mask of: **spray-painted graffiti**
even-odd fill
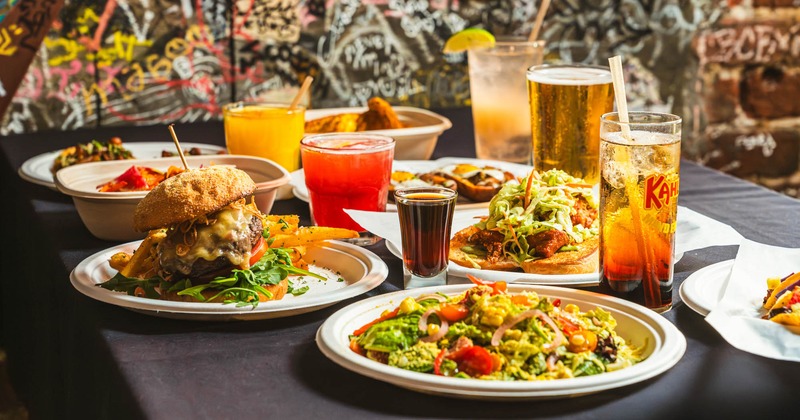
[[[462,106],[470,102],[465,58],[442,55],[441,46],[454,33],[471,26],[485,27],[497,35],[526,36],[531,30],[540,2],[531,0],[334,0],[109,0],[105,2],[73,0],[66,3],[55,25],[50,29],[4,117],[0,133],[22,132],[50,128],[71,129],[93,124],[150,124],[160,122],[185,122],[220,118],[220,106],[234,100],[262,97],[269,92],[298,86],[308,74],[315,77],[311,103],[317,107],[361,105],[371,96],[382,96],[394,103],[429,107]],[[682,80],[693,76],[687,50],[691,38],[701,25],[717,18],[711,0],[559,0],[552,3],[540,36],[547,41],[548,60],[601,63],[617,52],[627,56],[631,101],[642,106],[681,106]],[[0,0],[0,23],[11,8],[26,3],[25,18],[14,27],[0,27],[0,55],[14,56],[20,48],[31,48],[26,38],[31,31],[43,29],[42,11],[55,0]],[[8,88],[0,78],[0,98]]]

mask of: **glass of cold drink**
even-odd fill
[[[350,209],[372,211],[384,211],[387,203],[395,144],[395,140],[386,136],[356,133],[308,135],[301,142],[301,154],[306,186],[308,190],[312,221],[317,225],[351,229],[361,232],[361,238],[348,241],[363,245],[371,245],[380,239],[368,232],[354,221],[343,209]]]
[[[410,288],[446,284],[446,270],[448,263],[449,245],[453,213],[457,196],[455,191],[442,187],[413,187],[396,190],[394,194],[400,220],[405,287]]]
[[[256,156],[266,158],[274,161],[290,172],[299,169],[300,163],[300,142],[304,134],[304,118],[305,108],[301,106],[290,109],[289,104],[267,103],[251,103],[237,102],[223,106],[223,114],[226,144],[229,153]]]
[[[677,220],[681,134],[681,118],[671,114],[644,112],[630,112],[629,123],[621,123],[617,113],[606,113],[601,119],[600,169],[601,277],[600,291],[636,302],[658,312],[669,310],[672,304],[674,243]]]
[[[541,64],[544,46],[544,41],[531,42],[524,39],[502,38],[493,47],[468,50],[471,105],[474,123],[476,154],[478,158],[506,161],[526,164],[530,163],[531,150],[528,102],[525,85],[526,72],[529,67]]]
[[[612,111],[614,96],[610,68],[575,64],[563,65],[545,65],[532,67],[527,72],[528,93],[530,104],[530,115],[532,150],[532,165],[537,171],[542,172],[552,169],[559,169],[593,184],[599,183],[598,155],[600,146],[599,133],[600,116]]]

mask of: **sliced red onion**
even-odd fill
[[[433,308],[431,308],[424,312],[419,321],[418,326],[419,330],[423,332],[427,332],[428,324],[428,319],[431,314],[436,313],[440,321],[439,331],[436,334],[427,336],[420,339],[421,341],[426,342],[433,342],[437,341],[442,338],[446,334],[449,329],[449,324],[446,319]]]
[[[417,303],[428,299],[433,299],[438,301],[439,302],[446,302],[447,298],[444,296],[437,294],[428,294],[420,296],[416,299]]]
[[[432,308],[431,308],[424,312],[420,319],[418,323],[418,327],[420,331],[426,332],[428,323],[427,322],[430,315],[436,312],[436,309]]]
[[[497,347],[506,331],[523,320],[532,317],[537,317],[547,324],[554,331],[556,335],[552,343],[551,343],[542,347],[544,351],[551,351],[558,347],[564,341],[564,335],[552,319],[544,313],[537,309],[533,309],[521,313],[509,321],[506,322],[498,328],[492,336],[491,345]]]
[[[445,319],[440,317],[441,321],[440,325],[439,330],[436,334],[427,336],[420,339],[421,341],[426,342],[435,342],[444,337],[447,332],[448,332],[449,328],[449,323]]]

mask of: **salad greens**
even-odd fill
[[[350,349],[366,357],[401,369],[446,376],[509,381],[534,381],[595,375],[628,367],[643,359],[639,349],[629,344],[615,332],[616,322],[610,313],[599,307],[583,312],[578,306],[543,297],[534,292],[507,294],[504,282],[486,283],[474,278],[475,286],[458,295],[443,297],[406,298],[392,311],[387,311],[378,319],[356,330],[350,337]]]
[[[597,208],[597,202],[592,193],[592,186],[560,170],[554,169],[541,173],[534,171],[527,177],[518,182],[507,182],[489,203],[489,217],[475,225],[482,230],[497,230],[504,234],[503,248],[506,256],[520,263],[531,259],[528,241],[519,239],[551,229],[560,230],[568,234],[576,244],[599,234],[599,223],[595,221],[591,226],[573,225],[570,215],[576,200],[582,197],[591,208]],[[475,249],[465,250],[465,252],[478,255]]]
[[[263,286],[277,284],[290,275],[303,275],[325,280],[323,276],[292,266],[291,257],[286,249],[278,248],[268,248],[259,261],[246,270],[234,269],[228,277],[218,277],[205,284],[195,285],[188,279],[184,279],[174,282],[168,282],[159,277],[144,279],[131,278],[118,273],[107,281],[97,285],[108,290],[124,292],[130,295],[141,295],[148,298],[158,299],[160,295],[156,288],[170,292],[175,292],[182,296],[186,295],[191,296],[200,301],[213,300],[221,297],[225,304],[235,303],[237,307],[251,305],[254,309],[259,303],[259,292],[271,298],[272,294]],[[296,296],[305,293],[308,289],[308,285],[295,290],[290,280],[290,293]],[[206,299],[201,292],[206,290],[211,290],[217,292],[213,297]]]

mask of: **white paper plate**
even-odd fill
[[[110,291],[97,286],[117,273],[108,264],[109,257],[119,251],[132,252],[141,243],[137,241],[110,248],[92,255],[80,263],[70,275],[71,282],[78,291],[94,299],[150,315],[168,318],[217,321],[238,320],[252,320],[292,316],[324,308],[340,301],[360,295],[380,285],[388,276],[388,267],[376,254],[357,246],[337,241],[327,241],[323,247],[310,247],[305,257],[306,261],[314,261],[309,270],[327,276],[327,281],[308,278],[296,281],[295,286],[309,285],[309,291],[299,296],[286,295],[282,300],[259,303],[256,308],[235,306],[218,303],[177,302],[135,297],[119,292]]]
[[[445,157],[433,161],[427,160],[397,160],[393,162],[393,171],[406,171],[414,173],[422,173],[434,170],[449,165],[461,163],[469,163],[479,166],[491,166],[499,168],[521,177],[527,176],[532,168],[530,166],[506,162],[498,161],[475,159],[469,158]],[[309,196],[305,181],[303,169],[290,173],[292,179],[291,184],[293,187],[292,191],[295,196],[305,202],[309,202]],[[488,202],[458,202],[455,207],[461,210],[472,209],[488,208]],[[396,204],[389,202],[386,209],[388,211],[397,211]]]
[[[713,264],[698,270],[689,276],[681,285],[679,290],[679,294],[683,302],[690,308],[699,314],[705,316],[713,310],[722,298],[726,289],[734,260],[728,260]]]
[[[55,189],[55,185],[53,175],[50,170],[55,159],[62,151],[58,150],[41,154],[33,157],[24,162],[18,172],[21,178],[29,182]],[[123,144],[125,148],[132,152],[136,159],[152,159],[161,157],[162,151],[166,151],[175,152],[175,144],[167,142],[130,142]],[[227,150],[223,147],[214,145],[194,143],[181,143],[182,148],[185,152],[192,148],[199,148],[203,154],[213,154]]]
[[[470,287],[469,284],[408,290],[377,296],[354,303],[340,310],[326,320],[317,333],[316,340],[319,348],[326,357],[345,368],[365,376],[419,392],[474,399],[509,400],[557,398],[577,396],[620,387],[643,381],[665,372],[679,361],[686,349],[686,340],[680,331],[663,317],[641,306],[619,299],[596,293],[555,287],[524,285],[509,285],[511,293],[530,289],[544,296],[562,299],[562,304],[575,303],[584,311],[599,306],[611,312],[618,323],[617,332],[630,343],[642,348],[647,359],[640,363],[628,368],[595,376],[536,382],[487,381],[446,377],[409,371],[382,364],[359,355],[349,349],[349,334],[363,325],[375,319],[385,310],[394,308],[406,297],[438,292],[454,295]]]

